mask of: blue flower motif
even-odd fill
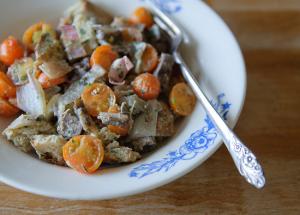
[[[170,14],[176,13],[180,11],[182,8],[181,4],[180,4],[179,0],[147,0],[150,1],[154,4],[164,12]],[[143,1],[147,1],[145,0],[140,0]]]
[[[142,178],[151,174],[163,171],[166,172],[174,166],[175,166],[177,162],[186,160],[190,160],[196,157],[200,153],[205,152],[215,141],[218,135],[217,130],[208,116],[204,120],[206,124],[203,128],[193,133],[188,140],[184,141],[186,142],[176,150],[168,153],[165,158],[148,164],[143,164],[139,166],[134,168],[129,174],[130,177]],[[214,107],[225,120],[230,108],[231,104],[227,102],[223,103],[222,100],[225,96],[225,94],[220,94],[217,98],[216,102],[211,101]]]

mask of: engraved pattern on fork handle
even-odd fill
[[[185,63],[179,52],[175,51],[173,54],[175,59],[181,66],[183,74],[185,78],[191,86],[197,97],[202,104],[204,108],[220,134],[223,138],[224,143],[229,151],[234,161],[234,162],[240,173],[248,182],[257,188],[262,188],[265,184],[265,179],[262,167],[258,162],[255,156],[238,138],[219,115],[215,109],[212,106],[200,87],[198,82],[194,76]]]
[[[238,169],[240,173],[250,184],[254,185],[258,189],[262,188],[265,184],[265,179],[261,165],[258,162],[255,155],[243,144],[241,142],[238,138],[234,137],[236,136],[232,134],[230,140],[223,140],[228,142],[225,144],[233,158],[234,162]]]

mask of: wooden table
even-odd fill
[[[0,214],[143,214],[300,214],[300,72],[300,0],[211,0],[211,5],[216,9],[229,25],[238,38],[245,56],[248,72],[248,89],[245,107],[235,130],[241,137],[255,152],[260,159],[265,171],[267,182],[265,189],[259,191],[251,187],[239,176],[224,146],[205,163],[186,176],[164,187],[136,196],[108,201],[67,201],[47,198],[25,193],[0,183]]]

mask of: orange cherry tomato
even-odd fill
[[[42,73],[40,73],[38,77],[38,80],[43,88],[45,89],[53,87],[61,84],[65,82],[66,80],[66,76],[65,76],[58,78],[54,79],[50,79],[46,74]]]
[[[149,10],[143,7],[138,7],[134,12],[131,18],[131,21],[136,24],[143,24],[148,28],[150,28],[153,24],[154,23],[152,14],[151,13]]]
[[[5,73],[0,71],[0,97],[3,98],[7,99],[10,98],[15,98],[16,96],[16,88],[12,81],[10,79]]]
[[[146,100],[150,100],[155,99],[159,96],[160,90],[160,81],[153,75],[149,73],[145,73],[136,77],[134,81],[133,82],[133,88],[136,94],[141,98]]]
[[[121,136],[126,136],[128,133],[129,129],[129,125],[125,126],[120,126],[108,125],[108,130],[112,132]],[[110,113],[119,113],[120,111],[120,107],[119,109],[118,105],[113,105],[115,106],[110,107],[108,111]]]
[[[169,98],[169,102],[172,109],[175,113],[182,116],[186,116],[190,115],[193,111],[196,103],[196,98],[194,94],[190,88],[186,83],[177,83],[172,89]]]
[[[96,171],[100,166],[103,160],[104,156],[104,150],[103,145],[101,140],[95,137],[86,135],[76,136],[69,140],[63,147],[63,157],[67,165],[72,168],[81,173],[92,173]]]
[[[23,57],[24,57],[24,49],[22,45],[18,42],[18,40],[11,36],[4,40],[0,46],[0,61],[1,61],[7,66],[9,66],[13,64],[15,60],[19,59]]]
[[[0,98],[0,115],[4,117],[11,117],[16,115],[21,111],[18,108],[14,106],[4,99]]]
[[[115,51],[113,51],[111,46],[109,45],[103,45],[96,48],[91,57],[90,62],[91,67],[95,65],[99,65],[103,67],[106,71],[109,71],[110,68],[113,62],[113,61],[117,59],[118,55]]]
[[[107,112],[111,106],[115,105],[116,99],[114,92],[106,85],[101,83],[95,83],[91,85],[86,87],[83,92],[81,96],[82,100],[87,111],[90,115],[96,117],[98,116],[100,112]]]
[[[146,72],[152,73],[157,66],[159,61],[158,54],[156,50],[152,45],[148,44],[147,45],[142,57],[142,69],[145,73]]]

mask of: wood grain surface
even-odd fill
[[[0,183],[0,214],[269,214],[300,214],[300,80],[300,0],[210,0],[210,4],[225,20],[237,37],[243,50],[248,70],[248,89],[245,107],[235,130],[240,136],[258,156],[265,170],[267,185],[263,190],[259,191],[248,185],[238,174],[224,146],[209,159],[209,160],[189,174],[170,184],[155,190],[135,196],[107,201],[68,201],[48,198],[25,193]]]

